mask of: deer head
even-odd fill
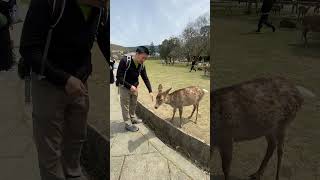
[[[158,93],[156,97],[156,101],[155,108],[156,109],[162,105],[164,103],[166,103],[167,99],[169,93],[172,88],[170,88],[167,90],[163,92],[163,90],[162,92],[163,88],[161,84],[159,84],[158,89]]]

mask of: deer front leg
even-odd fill
[[[197,120],[198,112],[199,104],[196,104],[196,108],[197,112],[196,113],[196,117],[195,124],[197,124]]]
[[[181,129],[182,125],[182,117],[183,107],[180,107],[179,110],[180,121],[180,125],[179,125]]]
[[[277,143],[277,167],[276,180],[279,180],[280,176],[280,172],[282,159],[283,153],[284,142],[285,134],[285,129],[284,129],[278,133],[277,140],[278,140]]]
[[[267,151],[263,160],[257,172],[250,176],[250,178],[255,180],[259,180],[263,174],[268,162],[269,162],[270,159],[274,151],[276,146],[276,142],[275,138],[271,135],[267,136],[266,137],[268,144]]]
[[[171,121],[173,121],[177,108],[173,108],[173,115]]]
[[[193,110],[191,114],[188,118],[189,119],[192,117],[196,109],[196,105],[193,105]]]

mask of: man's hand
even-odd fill
[[[137,88],[136,87],[132,85],[130,89],[131,92],[137,92]]]
[[[82,82],[82,81],[77,78],[73,76],[70,76],[67,81],[66,86],[65,84],[65,89],[67,94],[73,96],[77,96],[86,95],[88,94],[87,90],[85,86]]]
[[[151,99],[153,103],[154,97],[152,92],[151,91],[149,94],[151,98]]]

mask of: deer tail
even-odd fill
[[[208,93],[208,90],[205,89],[201,89],[206,93]]]
[[[302,86],[296,86],[297,89],[302,96],[308,98],[314,98],[316,95],[314,93]]]

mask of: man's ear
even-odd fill
[[[159,83],[158,89],[159,93],[161,93],[163,88],[161,83],[160,85]]]

